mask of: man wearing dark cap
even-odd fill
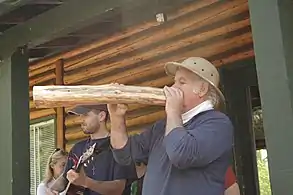
[[[56,182],[56,185],[51,187],[53,189],[59,188],[58,192],[64,190],[69,181],[71,183],[75,186],[79,186],[84,195],[126,195],[130,194],[130,181],[136,179],[135,165],[124,166],[117,164],[109,147],[110,143],[110,134],[106,126],[106,124],[108,117],[107,105],[84,105],[82,106],[78,106],[68,112],[68,114],[77,115],[82,119],[81,127],[84,133],[89,135],[90,137],[75,144],[72,148],[69,154],[68,162],[64,171],[64,178],[62,182],[60,181]],[[94,144],[96,144],[94,149],[103,151],[98,154],[93,156],[94,157],[79,173],[75,172],[73,168],[81,155]]]

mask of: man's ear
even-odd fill
[[[106,120],[106,112],[105,111],[101,111],[99,114],[100,123],[101,122]]]
[[[202,83],[198,96],[199,94],[199,97],[203,97],[208,93],[209,89],[209,83],[205,82]]]

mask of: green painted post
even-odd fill
[[[26,49],[20,48],[12,54],[11,58],[0,62],[0,184],[1,194],[10,195],[30,194],[30,180],[29,131],[29,97],[28,67],[28,57]]]
[[[264,121],[264,126],[268,155],[272,193],[276,195],[292,194],[293,179],[293,158],[292,154],[293,142],[293,56],[293,0],[249,0],[249,6],[256,59],[256,64]]]

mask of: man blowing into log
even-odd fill
[[[114,159],[110,147],[110,142],[109,131],[107,130],[106,123],[108,116],[107,105],[85,105],[76,107],[67,113],[77,115],[81,117],[82,123],[81,128],[85,134],[90,135],[90,138],[79,142],[75,144],[69,153],[68,162],[64,171],[63,177],[59,178],[51,188],[60,192],[64,190],[68,182],[72,183],[72,188],[69,188],[68,194],[78,194],[77,191],[81,191],[85,195],[130,195],[130,182],[137,177],[134,164],[130,165],[119,165]],[[97,144],[95,146],[96,151],[102,151],[98,154],[92,156],[94,157],[82,168],[80,172],[77,172],[73,169],[81,155],[93,144]]]
[[[125,119],[127,108],[126,104],[109,104],[108,107],[111,120],[111,144],[114,157],[118,163],[126,165],[133,161],[137,162],[142,161],[147,157],[147,169],[144,180],[142,194],[145,195],[223,195],[225,190],[224,187],[224,180],[226,171],[231,162],[232,148],[233,127],[229,119],[226,115],[215,109],[216,104],[224,101],[224,97],[218,88],[219,80],[219,75],[217,69],[208,61],[202,58],[196,57],[192,57],[185,60],[181,63],[172,62],[165,64],[165,70],[168,75],[174,76],[174,84],[170,87],[164,87],[164,92],[166,96],[166,103],[165,107],[166,115],[166,119],[156,122],[151,128],[147,129],[139,135],[128,137],[126,132]]]

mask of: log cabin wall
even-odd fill
[[[211,61],[218,67],[249,58],[254,57],[247,0],[220,1],[214,0],[204,0],[186,4],[174,10],[165,12],[168,21],[160,24],[154,18],[129,27],[97,41],[65,53],[31,64],[29,69],[30,83],[30,116],[31,120],[57,114],[57,140],[59,146],[66,144],[66,148],[70,149],[73,143],[86,137],[79,129],[80,122],[77,117],[66,116],[63,109],[36,109],[32,101],[32,86],[37,85],[52,85],[56,84],[75,85],[85,84],[90,85],[99,85],[114,82],[143,86],[163,87],[172,83],[172,78],[167,77],[163,69],[164,62],[173,61],[180,61],[189,56],[202,56]],[[130,132],[138,132],[144,127],[165,116],[163,107],[153,106],[132,105],[128,114],[127,123]]]

